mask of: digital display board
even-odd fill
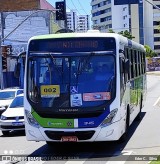
[[[140,3],[141,0],[114,0],[114,5],[118,5],[131,4],[136,4]]]
[[[82,52],[101,51],[108,51],[115,50],[116,48],[115,38],[100,38],[96,37],[98,38],[72,38],[48,39],[32,40],[30,43],[29,47],[29,51],[36,52],[36,51],[43,52]]]

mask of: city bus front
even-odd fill
[[[114,38],[98,38],[81,38],[79,39],[56,39],[40,40],[34,40],[30,42],[27,60],[25,88],[26,88],[26,101],[24,102],[25,108],[25,121],[26,135],[28,140],[42,141],[65,142],[116,140],[119,136],[116,131],[117,126],[115,126],[117,121],[115,118],[119,110],[113,105],[116,95],[116,66],[115,43]],[[52,44],[52,47],[47,46]],[[92,51],[87,50],[92,48]]]

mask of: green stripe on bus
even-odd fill
[[[40,126],[48,128],[74,128],[74,119],[63,119],[47,118],[43,118],[39,116],[36,112],[33,112],[32,114],[33,116],[40,125]]]

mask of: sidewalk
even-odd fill
[[[149,71],[148,70],[147,75],[153,75],[160,76],[160,71]]]

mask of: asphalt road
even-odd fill
[[[152,75],[147,75],[147,81],[148,89],[147,97],[144,108],[142,110],[142,120],[139,122],[134,122],[130,128],[129,133],[128,139],[125,143],[113,142],[91,143],[58,144],[54,147],[48,147],[45,142],[37,142],[27,141],[25,137],[25,132],[20,132],[16,133],[14,132],[9,135],[11,136],[4,137],[0,131],[0,153],[4,159],[8,156],[22,157],[26,155],[30,157],[30,160],[34,160],[31,156],[42,157],[42,161],[39,161],[38,163],[45,163],[76,164],[88,164],[92,163],[97,164],[113,164],[117,163],[120,164],[144,163],[149,163],[147,162],[153,159],[156,159],[157,155],[160,155],[160,129],[159,131],[160,121],[160,76]],[[37,163],[32,161],[28,162],[24,161],[20,161],[20,158],[14,158],[17,163]],[[52,156],[52,161],[45,161],[47,156]],[[11,163],[8,161],[0,161],[0,164]],[[38,157],[37,160],[41,160]]]

